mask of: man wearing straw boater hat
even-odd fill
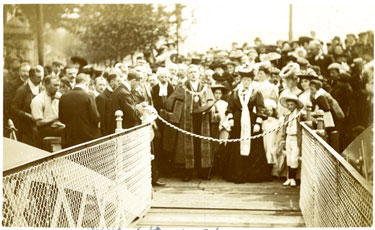
[[[283,183],[284,187],[289,185],[292,187],[296,186],[296,180],[295,182],[298,167],[299,165],[299,161],[301,141],[301,128],[298,119],[294,119],[285,126],[283,131],[285,140],[286,157],[288,169],[288,176],[287,180]],[[290,119],[293,117],[297,116],[298,112],[304,107],[303,103],[299,100],[297,96],[292,94],[284,96],[280,98],[280,103],[283,107],[288,109],[288,113],[285,117],[284,122]]]

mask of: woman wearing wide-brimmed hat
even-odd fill
[[[235,139],[240,138],[245,140],[238,142],[232,142],[228,144],[229,153],[228,162],[226,169],[226,179],[236,183],[253,182],[268,181],[272,180],[271,172],[271,168],[267,163],[263,143],[263,138],[250,139],[251,136],[254,136],[262,132],[261,125],[264,115],[263,113],[265,108],[262,94],[253,86],[254,71],[249,69],[243,69],[238,71],[241,77],[241,82],[229,99],[229,104],[227,114],[231,113],[233,115],[234,125],[230,133],[230,138]],[[254,110],[256,107],[256,113]]]
[[[302,93],[298,95],[299,100],[306,106],[306,105],[311,104],[311,98],[310,81],[315,79],[316,81],[318,78],[318,77],[315,72],[315,71],[311,69],[307,69],[298,73],[297,76],[299,79],[299,85],[303,92]]]

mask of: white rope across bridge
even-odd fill
[[[276,131],[287,125],[290,122],[296,119],[302,114],[303,110],[300,110],[296,115],[292,117],[288,120],[282,123],[274,128],[270,130],[247,138],[229,139],[219,139],[211,137],[204,136],[193,133],[180,128],[170,123],[160,116],[157,112],[153,107],[148,107],[149,111],[161,121],[165,124],[174,129],[187,135],[205,140],[207,140],[221,143],[234,142],[239,142],[258,138],[263,137],[266,135]]]

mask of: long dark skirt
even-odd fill
[[[228,144],[225,158],[227,163],[225,173],[225,179],[236,183],[253,182],[263,182],[272,180],[272,165],[268,165],[263,144],[263,138],[252,139],[251,146],[251,152],[249,156],[244,156],[240,155],[240,142],[232,143]]]

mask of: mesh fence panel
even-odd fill
[[[345,164],[345,160],[322,142],[312,130],[303,125],[302,138],[302,167],[300,199],[300,206],[307,227],[368,227],[372,226],[373,216],[372,184],[366,182],[349,164]]]
[[[10,227],[64,227],[68,228],[75,227],[92,228],[105,227],[109,228],[126,227],[137,217],[147,212],[150,207],[152,190],[151,183],[151,156],[149,126],[143,126],[135,130],[101,142],[80,150],[55,158],[3,177],[3,216],[2,225]]]

